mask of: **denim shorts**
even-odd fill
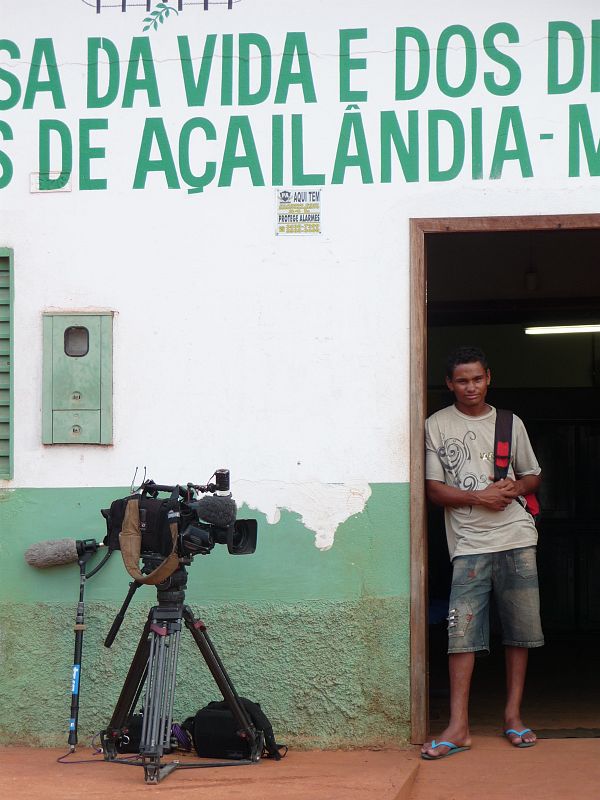
[[[532,546],[493,553],[459,556],[453,560],[453,574],[448,617],[448,653],[489,653],[489,611],[490,599],[493,592],[501,623],[504,645],[531,648],[542,646],[544,641],[540,618],[538,582],[536,559],[536,548]]]

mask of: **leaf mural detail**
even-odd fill
[[[152,28],[158,30],[159,25],[164,23],[165,19],[169,17],[171,12],[174,12],[177,16],[179,12],[176,8],[169,6],[163,2],[159,2],[156,6],[154,10],[150,12],[150,16],[144,18],[143,22],[147,23],[143,28],[144,32]]]

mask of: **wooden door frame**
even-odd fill
[[[424,493],[424,458],[423,435],[426,411],[427,373],[427,323],[426,290],[427,283],[426,236],[440,233],[565,230],[600,229],[600,214],[560,215],[452,218],[410,218],[410,489],[410,513],[411,605],[410,622],[411,742],[423,743],[428,735],[429,707],[428,615],[426,504]]]

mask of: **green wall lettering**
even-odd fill
[[[591,37],[591,92],[600,92],[600,19],[592,20]]]
[[[282,186],[284,177],[284,145],[283,138],[284,132],[283,115],[272,115],[272,140],[271,159],[272,181],[272,186]]]
[[[249,119],[247,116],[232,116],[229,123],[219,179],[218,186],[231,186],[233,172],[237,169],[248,169],[254,186],[265,186],[264,179]],[[237,155],[238,142],[240,138],[245,152],[241,155]]]
[[[471,110],[471,135],[472,179],[477,180],[483,179],[483,110],[480,106]]]
[[[294,186],[311,185],[323,185],[325,182],[325,175],[321,173],[304,173],[303,128],[303,119],[301,114],[292,115],[292,183]]]
[[[521,80],[521,70],[519,65],[513,58],[496,47],[496,37],[503,34],[510,44],[519,43],[519,35],[517,29],[511,23],[499,22],[489,27],[485,32],[483,40],[484,51],[495,62],[506,68],[508,75],[506,83],[498,83],[494,72],[484,72],[484,85],[489,92],[494,95],[505,96],[514,93],[519,87]]]
[[[396,28],[396,63],[395,86],[395,100],[402,100],[414,99],[423,93],[428,83],[431,58],[427,37],[420,29],[412,27]],[[407,80],[406,52],[412,48],[406,44],[409,39],[417,43],[419,64],[417,77],[414,86],[409,88],[406,84]]]
[[[263,35],[255,33],[239,34],[239,72],[238,101],[239,105],[256,105],[265,101],[269,95],[271,87],[271,50],[268,41]],[[252,54],[252,48],[256,48],[260,55],[260,79],[258,87],[252,92],[250,88],[250,66],[257,61]]]
[[[188,193],[191,194],[200,192],[213,181],[216,175],[217,166],[215,161],[206,162],[205,170],[200,176],[193,173],[190,159],[191,143],[191,136],[194,131],[199,130],[203,131],[207,141],[215,141],[217,137],[215,126],[206,118],[195,118],[189,120],[184,124],[180,133],[179,144],[179,163],[182,180],[189,186]]]
[[[569,107],[569,177],[580,177],[581,171],[580,141],[583,142],[586,161],[590,176],[600,176],[600,143],[596,144],[596,140],[591,125],[587,104],[576,104]]]
[[[44,38],[35,40],[26,90],[23,105],[23,109],[32,109],[38,94],[47,92],[51,93],[54,108],[62,110],[66,107],[52,39]],[[44,63],[48,74],[48,79],[43,81],[40,77],[40,72]]]
[[[215,34],[210,34],[206,37],[197,78],[194,75],[194,66],[188,36],[181,36],[177,37],[185,93],[188,107],[196,107],[203,106],[205,102],[217,38]]]
[[[233,35],[229,34],[225,34],[222,38],[222,64],[221,87],[221,105],[225,106],[229,106],[233,104]]]
[[[367,58],[352,58],[350,55],[350,45],[351,41],[362,39],[366,39],[368,31],[365,27],[358,29],[341,29],[339,32],[339,50],[340,54],[339,63],[339,73],[340,101],[345,102],[357,102],[366,101],[369,93],[365,90],[351,90],[350,85],[351,71],[356,70],[366,70],[367,66]]]
[[[362,116],[358,113],[344,113],[338,144],[331,184],[343,184],[346,170],[349,167],[356,167],[360,168],[362,183],[367,184],[373,183],[373,177]],[[349,151],[352,139],[357,153],[351,156]]]
[[[160,100],[157,79],[149,37],[133,37],[132,41],[125,82],[122,105],[124,109],[133,107],[136,92],[143,92],[147,94],[148,103],[150,107],[160,107]],[[140,67],[142,73],[139,78]]]
[[[103,178],[92,178],[90,162],[94,159],[101,159],[105,158],[105,147],[91,147],[90,136],[91,132],[97,130],[108,130],[108,119],[81,119],[79,123],[80,148],[79,155],[79,188],[82,190],[103,190],[107,188],[107,180]]]
[[[382,111],[380,119],[381,172],[381,183],[388,183],[392,182],[392,159],[391,152],[393,143],[396,155],[399,160],[406,182],[414,182],[419,180],[419,150],[418,127],[418,111],[408,111],[408,146],[402,133],[396,113],[392,111]]]
[[[490,174],[490,178],[497,179],[501,177],[504,163],[509,160],[517,160],[520,165],[522,177],[527,178],[534,176],[520,109],[514,105],[502,108]],[[513,134],[515,147],[510,150],[507,146],[509,133]]]
[[[133,189],[141,189],[145,188],[148,172],[163,172],[169,189],[180,188],[177,172],[163,118],[146,118],[143,132],[133,185]],[[151,160],[151,153],[155,142],[161,158]]]
[[[39,123],[39,159],[40,187],[44,190],[55,190],[63,188],[67,183],[72,172],[73,156],[72,137],[68,127],[64,122],[57,120],[46,120],[42,119]],[[60,170],[52,169],[51,148],[50,140],[52,132],[57,134],[60,142]],[[50,171],[60,172],[57,178],[50,178]]]
[[[5,188],[11,181],[13,174],[13,168],[12,161],[6,153],[0,150],[0,167],[1,171],[0,176],[0,189]],[[13,135],[12,130],[8,124],[4,121],[0,120],[0,134],[5,141],[13,140]]]
[[[278,104],[287,102],[289,87],[294,84],[300,85],[303,93],[304,103],[316,103],[317,101],[307,43],[306,34],[302,32],[288,32],[286,37],[274,102]],[[297,54],[298,64],[298,71],[293,73],[294,58]]]
[[[0,100],[0,110],[7,110],[12,108],[19,102],[21,95],[21,87],[17,76],[13,73],[0,67],[0,80],[7,84],[9,91],[8,97]],[[17,45],[13,41],[5,39],[0,39],[0,52],[5,51],[11,59],[20,59],[20,51]],[[3,57],[0,57],[3,61]]]
[[[461,170],[464,163],[465,153],[465,134],[463,124],[460,118],[456,113],[446,110],[429,110],[428,115],[428,132],[429,180],[435,182],[449,181],[457,177]],[[440,165],[439,128],[441,122],[448,124],[452,135],[452,161],[449,167],[442,169]]]
[[[112,104],[117,97],[120,81],[120,69],[119,54],[116,46],[110,39],[95,37],[88,39],[87,108],[103,108]],[[104,94],[100,94],[99,55],[101,50],[108,58],[108,80],[104,88]]]
[[[469,29],[461,25],[452,25],[442,31],[438,43],[436,58],[436,72],[438,87],[443,94],[452,97],[463,97],[473,89],[477,72],[477,48],[474,36]],[[454,86],[449,83],[447,72],[447,67],[449,43],[455,37],[461,38],[465,57],[465,66],[463,79],[460,84]],[[452,45],[453,50],[458,45]]]
[[[584,72],[584,54],[585,46],[582,32],[579,27],[570,22],[562,21],[551,21],[548,25],[548,59],[547,86],[548,94],[562,94],[571,92],[578,88],[582,81]],[[559,72],[559,42],[561,38],[560,34],[564,34],[570,39],[572,52],[572,67],[570,77],[561,82]]]

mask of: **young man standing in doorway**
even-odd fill
[[[509,473],[505,479],[494,482],[494,449],[496,410],[485,402],[491,378],[485,354],[478,348],[460,347],[447,360],[446,384],[454,396],[454,404],[432,415],[426,422],[426,490],[429,501],[444,507],[447,539],[453,571],[448,620],[448,644],[450,687],[450,721],[440,737],[422,746],[422,758],[434,760],[468,749],[471,744],[468,715],[469,694],[476,653],[489,654],[489,600],[494,593],[502,627],[505,650],[507,696],[504,713],[504,731],[508,741],[516,747],[529,747],[536,743],[535,734],[522,723],[521,707],[529,649],[544,644],[540,620],[536,556],[537,532],[532,518],[518,499],[539,489],[541,471],[522,421],[514,415]]]

